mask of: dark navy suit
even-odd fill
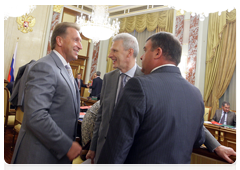
[[[95,96],[99,97],[101,92],[102,85],[102,81],[104,81],[99,77],[98,77],[94,79],[93,80],[92,86],[88,87],[92,89],[92,91],[90,95],[91,98],[91,96]]]
[[[81,84],[80,90],[79,88],[79,93],[81,96],[81,87],[83,87],[87,88],[88,87],[84,84],[82,79],[80,79],[81,83],[80,86]],[[75,80],[78,86],[78,79],[76,77]]]
[[[190,163],[191,159],[191,155],[193,147],[199,147],[205,142],[203,125],[204,103],[200,91],[194,86],[185,80],[182,76],[178,67],[170,66],[165,66],[157,69],[148,75],[131,78],[127,83],[123,91],[123,94],[116,107],[111,119],[108,132],[105,143],[102,149],[97,163],[110,164],[116,163],[139,164],[143,164],[147,163],[152,164],[172,164],[176,163],[181,164]]]

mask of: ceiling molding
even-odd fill
[[[127,17],[144,14],[146,13],[150,13],[162,11],[172,9],[168,7],[161,5],[109,5],[109,18],[113,19],[118,18],[122,18]],[[65,5],[64,7],[71,9],[75,11],[89,15],[91,15],[92,5]]]

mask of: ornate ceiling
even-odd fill
[[[146,13],[150,13],[160,11],[168,10],[169,8],[169,7],[162,5],[109,5],[109,17],[114,19],[115,18],[120,18],[127,17],[135,15],[140,15]],[[69,8],[76,11],[81,12],[82,12],[85,14],[90,15],[92,12],[92,5],[66,5],[63,7]]]

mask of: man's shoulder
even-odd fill
[[[36,61],[36,63],[47,63],[47,64],[52,61],[53,61],[53,58],[51,53],[43,57]]]
[[[229,112],[229,113],[234,115],[235,114],[237,113],[230,111]]]
[[[105,74],[104,77],[111,77],[117,75],[115,74],[120,74],[119,70],[117,69],[115,70],[114,70]]]
[[[222,115],[222,109],[217,109],[216,112],[217,114],[221,113]]]

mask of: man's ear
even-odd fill
[[[56,39],[56,45],[59,45],[57,46],[62,47],[63,40],[61,36],[57,36]]]
[[[133,56],[134,51],[131,47],[128,51],[129,52],[128,57]]]
[[[155,52],[154,58],[156,59],[161,57],[162,55],[162,49],[159,47],[154,50]]]

